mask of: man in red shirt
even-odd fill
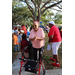
[[[24,32],[24,34],[27,34],[27,31],[25,25],[22,25],[21,28],[21,30],[25,31]]]
[[[61,43],[61,38],[60,34],[59,29],[55,26],[53,21],[50,21],[49,24],[50,30],[48,34],[49,39],[48,43],[51,43],[52,41],[52,46],[53,58],[51,58],[49,59],[57,62],[51,64],[54,66],[55,66],[59,67],[60,65],[58,61],[58,50]]]

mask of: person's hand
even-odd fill
[[[40,40],[39,41],[43,40],[43,38],[40,38],[36,36],[36,40]]]
[[[38,37],[36,36],[32,39],[37,40],[38,40]]]
[[[36,36],[32,39],[35,40],[36,40]]]
[[[33,37],[35,38],[30,38],[28,39],[32,41],[37,40],[37,36]]]
[[[35,36],[35,40],[39,39],[37,38],[39,37]]]
[[[48,43],[50,43],[50,39],[49,38]]]

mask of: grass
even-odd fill
[[[46,69],[53,69],[58,68],[62,68],[62,45],[62,43],[60,47],[61,47],[60,49],[59,47],[58,54],[58,58],[60,65],[60,67],[54,67],[50,64],[54,62],[55,61],[51,61],[50,59],[52,56],[53,58],[52,49],[48,51],[47,49],[48,41],[48,37],[46,37],[45,40],[45,45],[43,54],[43,58],[44,64]]]

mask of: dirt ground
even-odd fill
[[[15,59],[18,53],[17,51],[16,53],[12,53],[12,64]]]

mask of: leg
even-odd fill
[[[34,60],[37,60],[37,49],[35,48],[33,48],[33,52]]]
[[[52,48],[53,58],[50,58],[50,60],[56,61],[54,53],[55,53],[55,45],[56,44],[52,43]]]
[[[58,58],[57,60],[58,56],[58,50],[59,46],[58,48],[58,42],[54,43],[52,43],[52,49],[53,55],[53,59],[57,59],[56,60],[58,63]]]
[[[21,52],[21,43],[19,43],[19,49]]]
[[[59,67],[60,65],[58,61],[58,50],[61,43],[59,42],[55,42],[57,43],[52,43],[52,45],[53,57],[56,61],[57,62],[51,64],[54,66],[55,66]]]
[[[53,56],[56,61],[57,64],[58,62],[58,55],[53,55]]]
[[[15,53],[17,50],[17,46],[15,44]]]
[[[41,59],[42,61],[42,56],[43,52],[41,47],[39,50],[39,61]]]
[[[56,58],[56,63],[60,62],[58,60],[58,50],[61,44],[61,42],[58,42],[56,45],[56,55],[54,55],[55,60]]]
[[[18,50],[19,52],[19,45],[17,45]]]
[[[29,57],[29,53],[24,52],[24,56],[27,60]]]

